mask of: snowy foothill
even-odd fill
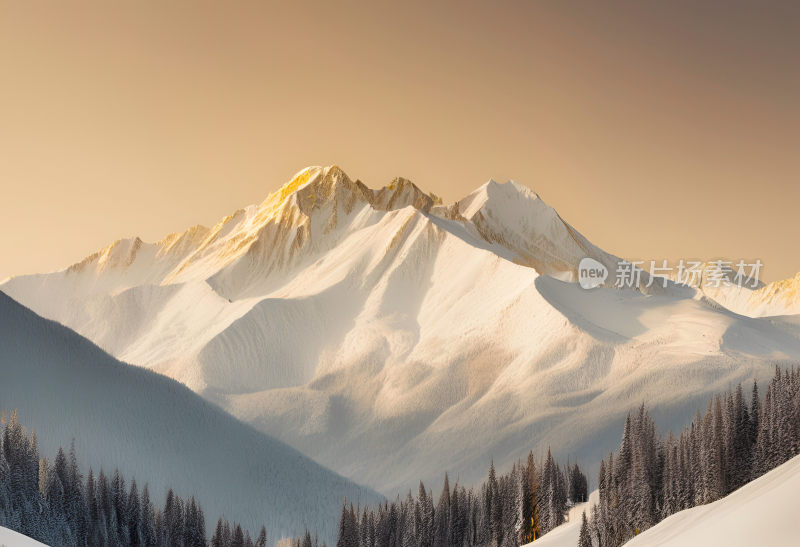
[[[768,473],[715,502],[678,512],[631,540],[626,545],[632,547],[657,546],[671,547],[722,545],[729,547],[751,547],[757,545],[776,547],[800,545],[800,531],[798,527],[797,495],[800,490],[800,456],[796,456]]]
[[[712,503],[680,511],[624,544],[631,547],[677,547],[723,545],[727,547],[751,547],[755,545],[768,545],[772,547],[795,546],[800,542],[800,534],[797,527],[797,494],[800,490],[800,455],[724,497]],[[588,503],[577,505],[571,509],[568,521],[529,545],[537,547],[577,547],[581,524],[581,513],[585,510],[588,518],[592,504],[598,501],[599,493],[595,490],[590,496]]]
[[[121,363],[68,328],[40,317],[0,292],[0,409],[17,412],[20,423],[38,437],[39,454],[52,462],[60,445],[68,450],[73,441],[85,477],[91,465],[96,476],[102,468],[109,477],[116,468],[130,480],[135,478],[141,489],[147,483],[154,501],[161,506],[170,487],[182,498],[195,497],[204,510],[209,536],[218,517],[235,520],[254,533],[266,524],[271,538],[296,537],[307,528],[317,531],[330,545],[335,539],[341,500],[377,504],[383,497],[327,469],[287,445],[240,422],[175,381],[141,368]]]

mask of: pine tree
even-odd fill
[[[345,500],[343,504],[340,520],[337,543],[337,547],[359,547],[359,541],[358,526],[353,506],[351,505],[349,511]]]
[[[518,503],[520,514],[520,524],[518,540],[520,544],[525,544],[533,541],[532,533],[533,517],[532,515],[533,507],[531,491],[532,487],[532,482],[530,478],[530,468],[532,464],[533,457],[531,452],[528,457],[527,465],[523,467],[523,471],[520,475],[519,488],[518,486],[519,496],[519,503]]]
[[[760,408],[761,404],[759,396],[757,381],[754,380],[751,397],[750,410],[750,432],[751,456],[753,456],[752,451],[754,449],[756,441],[758,437],[760,422],[759,424],[760,416]],[[752,460],[751,462],[751,478],[752,476]]]
[[[86,543],[87,539],[87,526],[88,510],[84,496],[83,487],[83,477],[80,471],[77,458],[74,439],[71,443],[69,454],[69,460],[67,472],[66,497],[66,502],[67,518],[72,524],[73,535],[76,542],[81,545]]]
[[[733,440],[730,447],[731,453],[729,460],[731,465],[729,490],[735,490],[748,482],[751,475],[751,461],[752,457],[751,450],[752,446],[751,419],[744,398],[741,384],[738,384],[733,399],[733,414],[732,418]]]
[[[530,485],[530,498],[529,502],[530,506],[530,518],[531,522],[530,529],[530,537],[531,541],[538,539],[541,535],[541,526],[539,512],[538,497],[539,485],[537,473],[532,450],[528,456],[528,481]]]
[[[466,500],[459,495],[458,485],[457,482],[452,491],[450,510],[450,516],[449,545],[460,546],[463,542],[466,530],[466,525],[462,507]]]
[[[592,547],[591,534],[590,536],[589,524],[587,518],[585,510],[582,514],[582,521],[580,530],[579,535],[578,547]]]
[[[492,540],[495,545],[501,545],[504,539],[503,520],[503,503],[502,494],[499,483],[497,479],[495,470],[492,459],[489,472],[488,497],[489,501],[487,505],[490,509],[490,515],[492,535]]]
[[[223,521],[221,517],[218,520],[216,527],[211,539],[211,547],[224,547],[224,534]]]
[[[433,539],[433,547],[446,547],[449,545],[450,529],[450,509],[451,501],[449,485],[449,479],[446,472],[445,476],[443,488],[438,500],[435,513],[435,523]]]
[[[403,506],[403,524],[402,528],[401,545],[404,547],[415,547],[418,545],[417,536],[417,529],[416,525],[417,519],[417,507],[410,490]]]
[[[111,505],[112,505],[111,512],[115,528],[113,532],[117,542],[123,543],[128,536],[127,523],[126,490],[124,480],[117,469],[115,469],[110,485]]]
[[[421,516],[420,521],[421,528],[418,533],[419,537],[420,547],[431,547],[433,544],[433,531],[435,520],[435,509],[433,503],[433,498],[431,493],[426,493],[423,483],[420,481],[419,492],[419,497],[420,512]]]
[[[141,514],[141,522],[142,544],[148,547],[156,547],[158,536],[156,526],[155,510],[150,498],[148,485],[145,483],[142,493],[140,508]]]
[[[363,513],[359,523],[359,543],[361,547],[369,547],[369,517],[368,508],[365,506],[363,510]]]
[[[262,525],[261,529],[257,538],[255,542],[255,547],[266,547],[267,543],[267,539],[266,530],[265,526]]]
[[[244,547],[244,535],[241,526],[237,524],[234,531],[233,536],[231,543],[231,547]]]
[[[132,547],[138,547],[142,545],[141,520],[141,513],[140,502],[136,480],[132,479],[131,485],[127,503],[127,517],[129,533],[129,545]]]

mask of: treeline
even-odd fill
[[[356,508],[344,502],[340,519],[337,547],[457,547],[486,545],[515,547],[534,540],[564,522],[566,513],[570,505],[587,501],[587,480],[577,464],[563,466],[556,464],[549,450],[545,459],[537,465],[531,452],[525,462],[517,462],[506,475],[497,475],[492,462],[488,478],[477,490],[456,484],[450,489],[449,477],[445,474],[443,489],[437,500],[421,481],[416,498],[409,492],[405,500],[398,498],[392,503],[386,502],[375,508]]]
[[[9,418],[0,420],[4,425],[0,442],[0,525],[52,546],[155,547],[198,547],[207,545],[205,517],[202,509],[193,497],[185,500],[169,489],[163,506],[157,507],[152,501],[146,483],[140,492],[135,479],[128,482],[117,470],[109,478],[101,469],[96,477],[91,469],[84,480],[73,445],[68,455],[60,448],[52,463],[39,457],[38,444],[35,435],[28,435],[13,412]],[[213,547],[266,547],[266,532],[263,527],[255,542],[238,524],[220,520],[210,542]]]
[[[776,366],[775,375],[768,386],[763,401],[759,396],[758,384],[754,382],[748,403],[740,384],[733,390],[710,400],[704,415],[699,413],[690,424],[676,437],[671,433],[664,439],[656,435],[654,423],[643,405],[636,414],[627,417],[619,450],[601,462],[598,479],[599,491],[599,504],[592,507],[592,519],[583,527],[579,547],[617,547],[675,512],[715,501],[790,459],[800,453],[800,370],[783,371]]]

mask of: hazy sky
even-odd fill
[[[513,178],[533,188],[567,220],[603,249],[630,258],[761,258],[768,279],[787,277],[800,270],[800,68],[800,2],[677,1],[585,2],[213,2],[39,2],[35,0],[0,0],[0,276],[59,269],[121,237],[138,235],[149,242],[198,223],[209,225],[246,204],[259,202],[304,166],[335,163],[373,188],[382,186],[399,174],[451,202],[488,180]]]

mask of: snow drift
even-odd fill
[[[149,483],[154,499],[161,499],[170,485],[183,497],[194,495],[205,510],[208,526],[213,526],[220,515],[236,521],[255,533],[264,522],[273,541],[286,534],[299,535],[308,527],[332,544],[335,538],[342,499],[373,503],[382,498],[372,491],[359,486],[321,466],[281,442],[271,438],[238,421],[173,380],[143,369],[120,363],[87,340],[59,324],[42,318],[0,293],[0,406],[18,410],[21,423],[37,432],[41,453],[52,460],[59,445],[67,448],[73,438],[81,462],[109,473],[116,467],[130,479]]]

